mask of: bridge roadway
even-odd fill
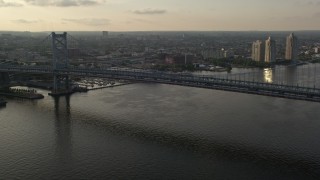
[[[0,65],[0,72],[13,72],[37,74],[52,74],[76,76],[95,77],[108,78],[148,82],[168,84],[213,89],[237,92],[261,95],[303,100],[318,102],[320,102],[320,89],[316,88],[296,86],[248,81],[223,78],[218,78],[214,76],[207,76],[195,75],[188,73],[181,73],[163,72],[151,70],[127,69],[121,68],[97,69],[77,68],[73,68],[54,70],[48,66],[20,66]]]

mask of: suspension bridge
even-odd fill
[[[317,87],[317,80],[318,78],[316,66],[312,67],[313,71],[309,66],[303,67],[309,71],[297,70],[296,66],[291,68],[285,67],[271,69],[264,73],[264,81],[259,80],[256,72],[250,72],[233,74],[215,75],[203,75],[188,73],[184,73],[164,72],[152,70],[148,70],[124,68],[88,68],[72,67],[69,65],[68,52],[68,42],[67,33],[60,34],[52,33],[50,36],[51,40],[52,56],[52,65],[48,66],[23,66],[8,64],[0,64],[0,85],[9,83],[8,73],[15,73],[38,74],[47,74],[53,76],[53,84],[52,95],[61,95],[70,92],[71,88],[70,83],[70,77],[76,76],[105,78],[126,80],[142,82],[147,82],[168,84],[184,86],[204,88],[245,93],[293,99],[320,102],[320,88]],[[270,73],[279,74],[276,78],[270,78]],[[294,71],[294,76],[290,75]]]

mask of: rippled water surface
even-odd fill
[[[150,84],[132,84],[115,88],[99,90],[81,94],[75,94],[67,98],[63,97],[56,99],[46,96],[44,100],[32,101],[16,99],[8,99],[7,107],[0,109],[0,179],[40,179],[47,178],[72,179],[76,178],[87,179],[98,178],[131,179],[285,179],[317,179],[320,174],[320,104],[316,103],[203,89],[168,85]],[[40,90],[41,93],[47,94],[47,91]]]

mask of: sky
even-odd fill
[[[320,0],[0,0],[0,30],[21,31],[197,31],[256,31],[287,30],[291,31],[298,30],[320,30]]]

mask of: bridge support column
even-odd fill
[[[52,93],[49,93],[49,95],[56,96],[60,96],[65,95],[73,93],[72,92],[70,88],[69,77],[69,75],[63,74],[64,75],[59,74],[59,70],[68,70],[69,64],[68,55],[67,34],[66,32],[61,34],[57,34],[53,32],[51,35],[52,41],[53,60],[53,64],[54,74],[53,73],[54,79]]]

